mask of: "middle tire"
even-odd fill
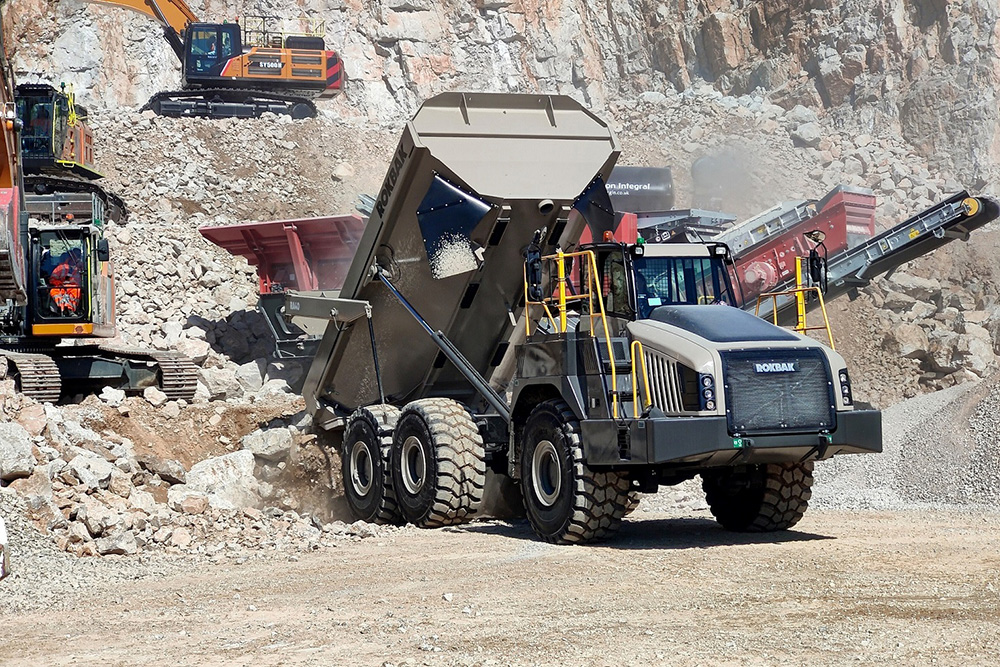
[[[399,523],[401,518],[393,491],[389,465],[393,428],[399,416],[399,410],[392,405],[374,405],[358,408],[350,417],[346,426],[341,454],[342,460],[342,476],[346,501],[355,517],[366,522],[382,524]]]
[[[391,464],[393,487],[400,512],[407,521],[419,527],[429,528],[466,523],[479,510],[485,485],[486,466],[483,440],[473,419],[459,402],[442,398],[430,398],[413,401],[404,407],[394,431]]]
[[[584,463],[578,421],[564,401],[557,399],[541,403],[533,409],[525,425],[520,458],[522,495],[529,520],[536,534],[546,541],[559,544],[584,543],[608,537],[617,532],[629,505],[630,481],[626,475],[616,472],[595,471]]]

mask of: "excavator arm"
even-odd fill
[[[83,0],[86,2],[109,5],[129,9],[143,14],[159,22],[164,30],[164,35],[168,42],[179,58],[183,61],[183,43],[182,34],[188,23],[198,22],[198,18],[183,0]]]

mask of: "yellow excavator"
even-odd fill
[[[337,52],[327,49],[324,41],[325,21],[300,21],[295,31],[285,30],[282,19],[265,16],[246,16],[234,22],[210,23],[200,21],[183,0],[84,0],[88,2],[133,10],[151,18],[161,24],[166,39],[182,64],[182,90],[156,93],[144,107],[165,116],[238,117],[255,117],[267,112],[286,114],[298,119],[315,116],[317,110],[311,98],[333,96],[341,91],[343,78],[342,64]]]

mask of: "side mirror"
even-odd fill
[[[528,300],[534,302],[541,302],[544,298],[544,291],[542,287],[543,277],[543,271],[540,245],[546,230],[542,229],[535,232],[533,239],[525,251],[525,273],[527,285]]]
[[[110,249],[108,239],[98,239],[96,251],[98,261],[103,262],[110,261]]]
[[[827,259],[825,255],[821,255],[815,248],[809,251],[808,264],[809,275],[812,284],[819,287],[824,294],[827,292],[828,286]],[[825,250],[825,247],[821,246]]]

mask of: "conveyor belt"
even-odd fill
[[[970,233],[996,219],[1000,214],[1000,203],[988,197],[971,197],[965,190],[938,203],[864,243],[829,259],[828,266],[828,290],[824,296],[827,301],[867,285],[877,276],[891,272],[904,263],[927,254],[956,239],[968,240]],[[782,324],[790,324],[795,322],[795,303],[792,297],[778,298],[778,321]],[[772,317],[772,302],[766,299],[761,305],[760,317]],[[777,292],[793,288],[795,281],[785,281],[770,291]],[[744,304],[744,309],[753,312],[756,305],[755,301]],[[810,302],[807,307],[811,309],[817,306],[818,302]]]

